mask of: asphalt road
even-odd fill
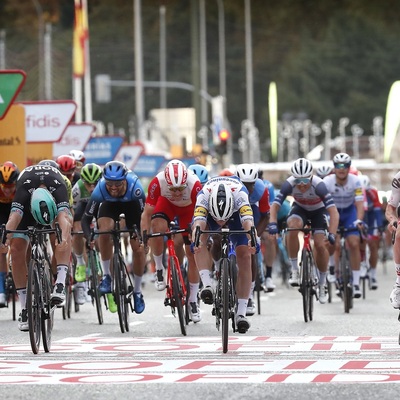
[[[98,325],[95,309],[89,304],[85,304],[67,320],[62,319],[61,311],[57,309],[51,352],[34,355],[30,349],[28,334],[19,331],[9,309],[0,309],[1,338],[0,343],[0,380],[2,397],[8,395],[14,398],[51,398],[60,399],[75,398],[118,399],[123,396],[151,399],[158,397],[165,399],[201,399],[282,398],[289,395],[297,399],[322,398],[386,398],[397,395],[397,386],[393,383],[400,380],[400,357],[398,312],[391,307],[388,298],[395,278],[393,265],[389,262],[386,275],[380,267],[378,276],[379,288],[375,291],[367,291],[365,299],[356,299],[350,314],[345,314],[340,298],[335,296],[330,304],[315,304],[314,320],[307,323],[303,321],[301,296],[296,289],[283,287],[276,277],[277,289],[271,294],[261,294],[261,314],[251,317],[251,327],[247,335],[231,334],[229,340],[230,347],[227,355],[221,352],[221,333],[216,329],[210,306],[202,305],[202,322],[188,325],[186,338],[181,335],[178,322],[163,303],[164,293],[156,291],[150,281],[144,287],[146,310],[142,315],[131,315],[130,332],[122,334],[119,329],[117,315],[104,311],[104,325]]]

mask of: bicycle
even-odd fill
[[[29,335],[32,352],[38,354],[40,346],[40,340],[43,339],[43,345],[45,352],[49,352],[51,347],[51,340],[53,325],[54,311],[56,306],[51,304],[52,281],[52,277],[50,257],[47,252],[47,234],[56,234],[58,242],[61,242],[61,231],[58,223],[55,223],[55,228],[47,228],[42,226],[36,227],[30,226],[25,230],[6,230],[3,224],[2,229],[3,234],[2,243],[5,243],[7,233],[16,233],[23,234],[28,236],[31,244],[31,255],[28,267],[28,271],[27,294],[26,305],[28,316]]]
[[[102,325],[103,323],[103,315],[101,301],[102,294],[100,292],[98,288],[99,284],[99,279],[103,274],[99,258],[99,255],[96,249],[90,247],[87,242],[86,248],[87,252],[88,272],[89,272],[88,281],[88,293],[91,297],[92,301],[92,305],[96,306],[96,311],[99,324]],[[104,301],[106,301],[104,295]],[[107,308],[107,304],[105,303],[105,304]]]
[[[174,235],[189,232],[189,230],[176,227],[173,223],[170,223],[169,231],[163,232],[147,233],[147,229],[143,231],[143,242],[145,247],[147,247],[149,239],[157,237],[166,237],[166,246],[168,250],[167,265],[166,292],[164,303],[165,306],[171,306],[171,313],[175,318],[177,313],[182,335],[186,336],[186,324],[187,326],[189,321],[188,302],[188,291],[179,261],[175,251]]]
[[[96,235],[106,234],[110,234],[112,239],[114,251],[112,260],[113,290],[113,295],[116,303],[120,329],[122,333],[129,332],[129,308],[133,313],[134,309],[132,302],[133,292],[133,284],[128,270],[126,264],[124,256],[122,252],[121,239],[123,233],[129,233],[132,240],[135,236],[140,241],[140,234],[136,226],[131,229],[121,229],[120,224],[122,216],[121,218],[115,221],[114,229],[107,231],[96,231]]]
[[[246,231],[240,230],[231,230],[228,228],[223,228],[219,231],[206,230],[202,230],[197,225],[195,232],[194,246],[198,248],[200,241],[200,234],[207,234],[221,237],[221,258],[217,272],[217,286],[214,298],[214,306],[216,321],[216,326],[219,331],[222,324],[222,343],[223,353],[228,352],[228,338],[229,320],[232,320],[232,330],[236,333],[235,314],[235,309],[237,300],[235,286],[236,288],[236,263],[233,257],[229,253],[230,235],[241,234],[249,234],[251,237],[251,246],[256,247],[256,232],[254,227],[250,230]]]
[[[303,246],[301,250],[300,275],[300,284],[299,291],[302,295],[303,303],[303,314],[305,323],[313,320],[314,302],[314,295],[318,301],[318,293],[317,288],[319,280],[319,273],[316,266],[311,241],[313,232],[323,230],[327,234],[326,228],[312,228],[309,220],[303,228],[286,228],[284,232],[293,231],[303,232]]]
[[[362,242],[363,238],[362,233],[358,227],[347,228],[340,226],[337,232],[340,236],[340,244],[339,267],[339,275],[337,281],[339,285],[339,294],[342,299],[344,303],[344,309],[345,313],[349,313],[351,308],[353,307],[353,295],[352,274],[352,270],[350,266],[349,258],[348,254],[348,250],[346,246],[346,242],[345,233],[352,231],[358,231],[360,235],[360,239]]]

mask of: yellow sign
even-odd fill
[[[27,143],[28,155],[27,161],[27,165],[32,165],[36,164],[42,160],[47,159],[53,159],[53,143]]]
[[[0,122],[0,163],[7,161],[12,161],[18,166],[20,170],[24,169],[26,166],[26,154],[25,129],[25,109],[23,105],[17,104],[12,104],[5,117]]]

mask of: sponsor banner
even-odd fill
[[[83,150],[85,154],[86,159],[86,163],[95,163],[100,165],[104,165],[109,161],[114,160],[119,150],[122,145],[124,139],[120,136],[104,136],[100,137],[95,137],[90,139]]]
[[[120,161],[124,163],[129,168],[133,170],[139,158],[143,151],[143,146],[137,145],[123,145],[119,150],[115,158],[116,161]]]
[[[26,165],[26,154],[25,129],[25,110],[23,106],[19,104],[13,104],[9,109],[5,118],[0,120],[0,163],[7,161],[11,161],[17,164],[21,171]]]
[[[20,70],[2,70],[0,73],[0,119],[3,119],[6,115],[10,107],[13,103],[18,94],[22,88],[24,84],[26,79],[26,75],[24,71]]]
[[[26,143],[51,142],[58,142],[61,138],[64,132],[71,121],[75,113],[77,107],[75,102],[71,101],[49,101],[47,102],[22,102],[25,108],[25,116],[26,138]]]
[[[67,126],[67,127],[60,141],[52,144],[53,152],[53,158],[57,158],[58,156],[68,154],[72,150],[78,150],[83,151],[91,136],[95,130],[95,126],[90,124],[71,124]]]
[[[141,155],[133,169],[134,172],[140,177],[147,177],[151,178],[155,176],[159,171],[161,167],[165,162],[166,160],[164,156],[159,156]]]

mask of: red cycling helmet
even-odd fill
[[[75,158],[69,155],[63,155],[58,157],[56,161],[60,168],[60,171],[65,174],[71,174],[75,171],[76,167],[76,163]]]

